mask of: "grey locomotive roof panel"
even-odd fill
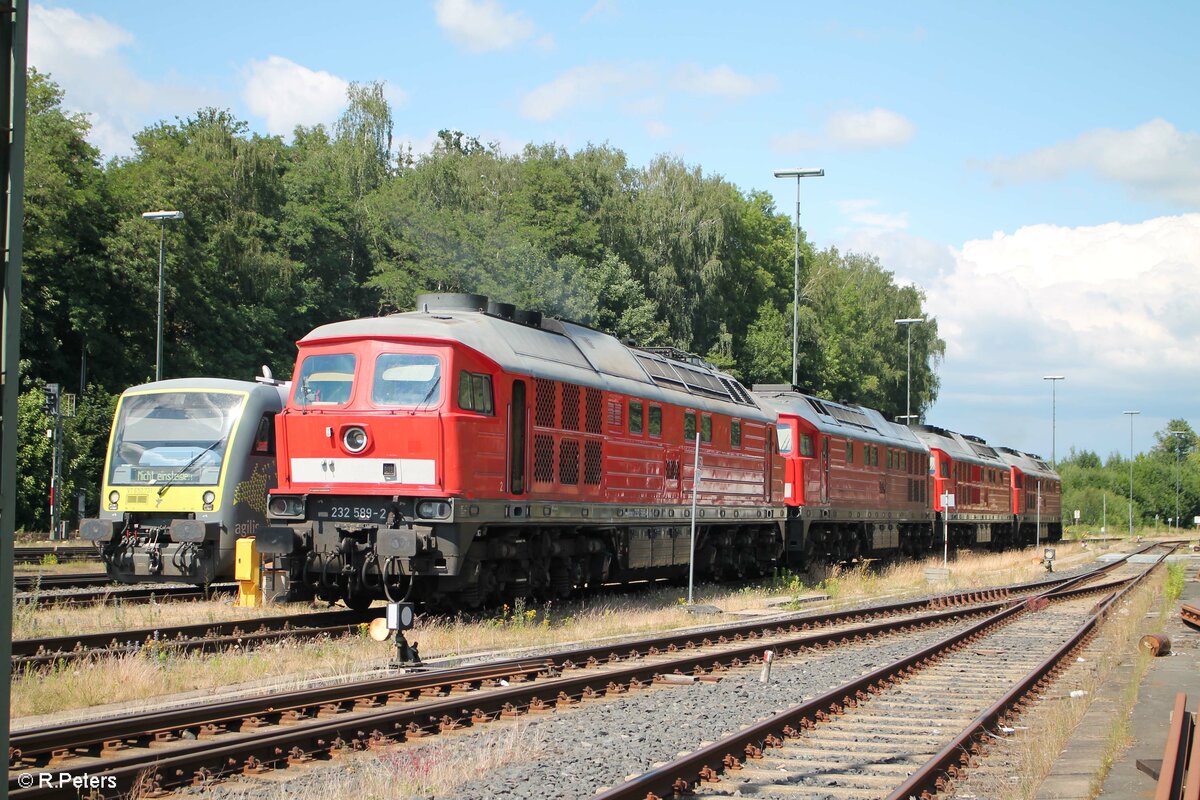
[[[822,433],[906,449],[917,452],[928,452],[928,448],[903,426],[888,422],[877,410],[831,402],[796,392],[756,390],[754,393],[762,403],[781,413],[793,414],[806,420]]]
[[[999,448],[998,454],[1001,460],[1011,466],[1015,466],[1028,476],[1049,480],[1059,481],[1060,477],[1046,462],[1036,455],[1025,453],[1008,448]]]
[[[728,415],[770,421],[771,415],[763,411],[743,389],[740,393],[724,387],[729,378],[709,370],[683,365],[627,348],[611,336],[573,323],[551,319],[544,322],[544,327],[533,327],[475,311],[439,310],[427,312],[406,312],[383,317],[348,320],[318,327],[300,340],[300,345],[340,339],[450,339],[481,353],[508,372],[601,388],[676,405],[684,405]],[[668,380],[648,373],[643,355],[655,362],[657,371],[674,378],[678,372],[672,365],[690,370],[687,380]],[[712,386],[723,387],[719,393]]]
[[[995,450],[976,437],[966,437],[956,432],[930,426],[918,426],[913,429],[915,434],[931,448],[935,447],[944,451],[954,460],[991,468],[1003,468],[1007,465],[995,454]]]

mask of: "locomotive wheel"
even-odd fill
[[[371,606],[374,598],[369,594],[365,592],[348,592],[342,596],[342,601],[345,606],[351,610],[358,611],[364,611]]]

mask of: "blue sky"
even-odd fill
[[[384,80],[393,103],[396,139],[424,151],[439,128],[459,129],[514,152],[528,142],[555,141],[571,149],[602,141],[624,150],[635,165],[667,152],[749,190],[771,190],[784,213],[794,211],[794,182],[773,179],[774,168],[822,166],[827,176],[803,183],[802,224],[814,244],[874,253],[900,279],[921,285],[948,345],[941,395],[928,421],[1050,456],[1050,373],[1068,376],[1058,387],[1056,447],[1128,452],[1129,420],[1120,412],[1135,409],[1134,448],[1142,451],[1171,417],[1196,421],[1200,370],[1200,108],[1195,101],[1200,5],[1169,3],[798,3],[634,2],[627,0],[541,3],[504,0],[320,3],[298,1],[200,4],[68,0],[33,4],[29,60],[65,86],[68,106],[91,113],[93,140],[107,156],[127,154],[134,130],[209,105],[229,108],[259,131],[287,136],[296,123],[331,122],[342,106],[346,81]]]

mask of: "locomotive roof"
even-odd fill
[[[278,398],[280,409],[286,402],[288,387],[287,383],[273,384],[219,378],[199,377],[191,377],[156,381],[127,388],[121,395],[159,391],[199,391],[210,390],[247,392],[252,397],[261,396],[268,400],[272,394]]]
[[[675,405],[684,405],[729,415],[773,421],[769,413],[759,407],[750,393],[733,378],[701,365],[677,361],[652,352],[630,349],[608,334],[563,320],[547,319],[535,327],[477,311],[457,309],[404,312],[381,317],[355,319],[319,326],[301,339],[299,345],[341,340],[384,339],[451,340],[477,351],[496,362],[505,371],[610,390]]]
[[[1026,475],[1038,478],[1056,481],[1060,480],[1059,475],[1038,455],[1022,452],[1011,448],[1000,447],[998,455],[1006,464],[1020,468]]]
[[[845,436],[856,440],[874,442],[918,452],[928,452],[928,448],[907,427],[887,420],[877,410],[855,405],[844,404],[826,400],[785,388],[777,389],[765,386],[755,386],[754,393],[765,404],[773,408],[779,413],[795,414],[811,424],[819,431],[828,435]]]
[[[954,460],[970,463],[991,468],[1007,468],[1007,464],[1000,457],[996,449],[987,444],[985,440],[975,436],[967,435],[930,425],[918,425],[913,428],[914,433],[931,448],[941,449]]]

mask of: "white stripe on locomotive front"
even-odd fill
[[[330,483],[365,484],[394,483],[412,485],[434,485],[436,481],[436,463],[431,459],[320,458],[291,458],[291,480],[298,483]],[[395,477],[385,476],[384,466],[389,464],[395,467]]]

